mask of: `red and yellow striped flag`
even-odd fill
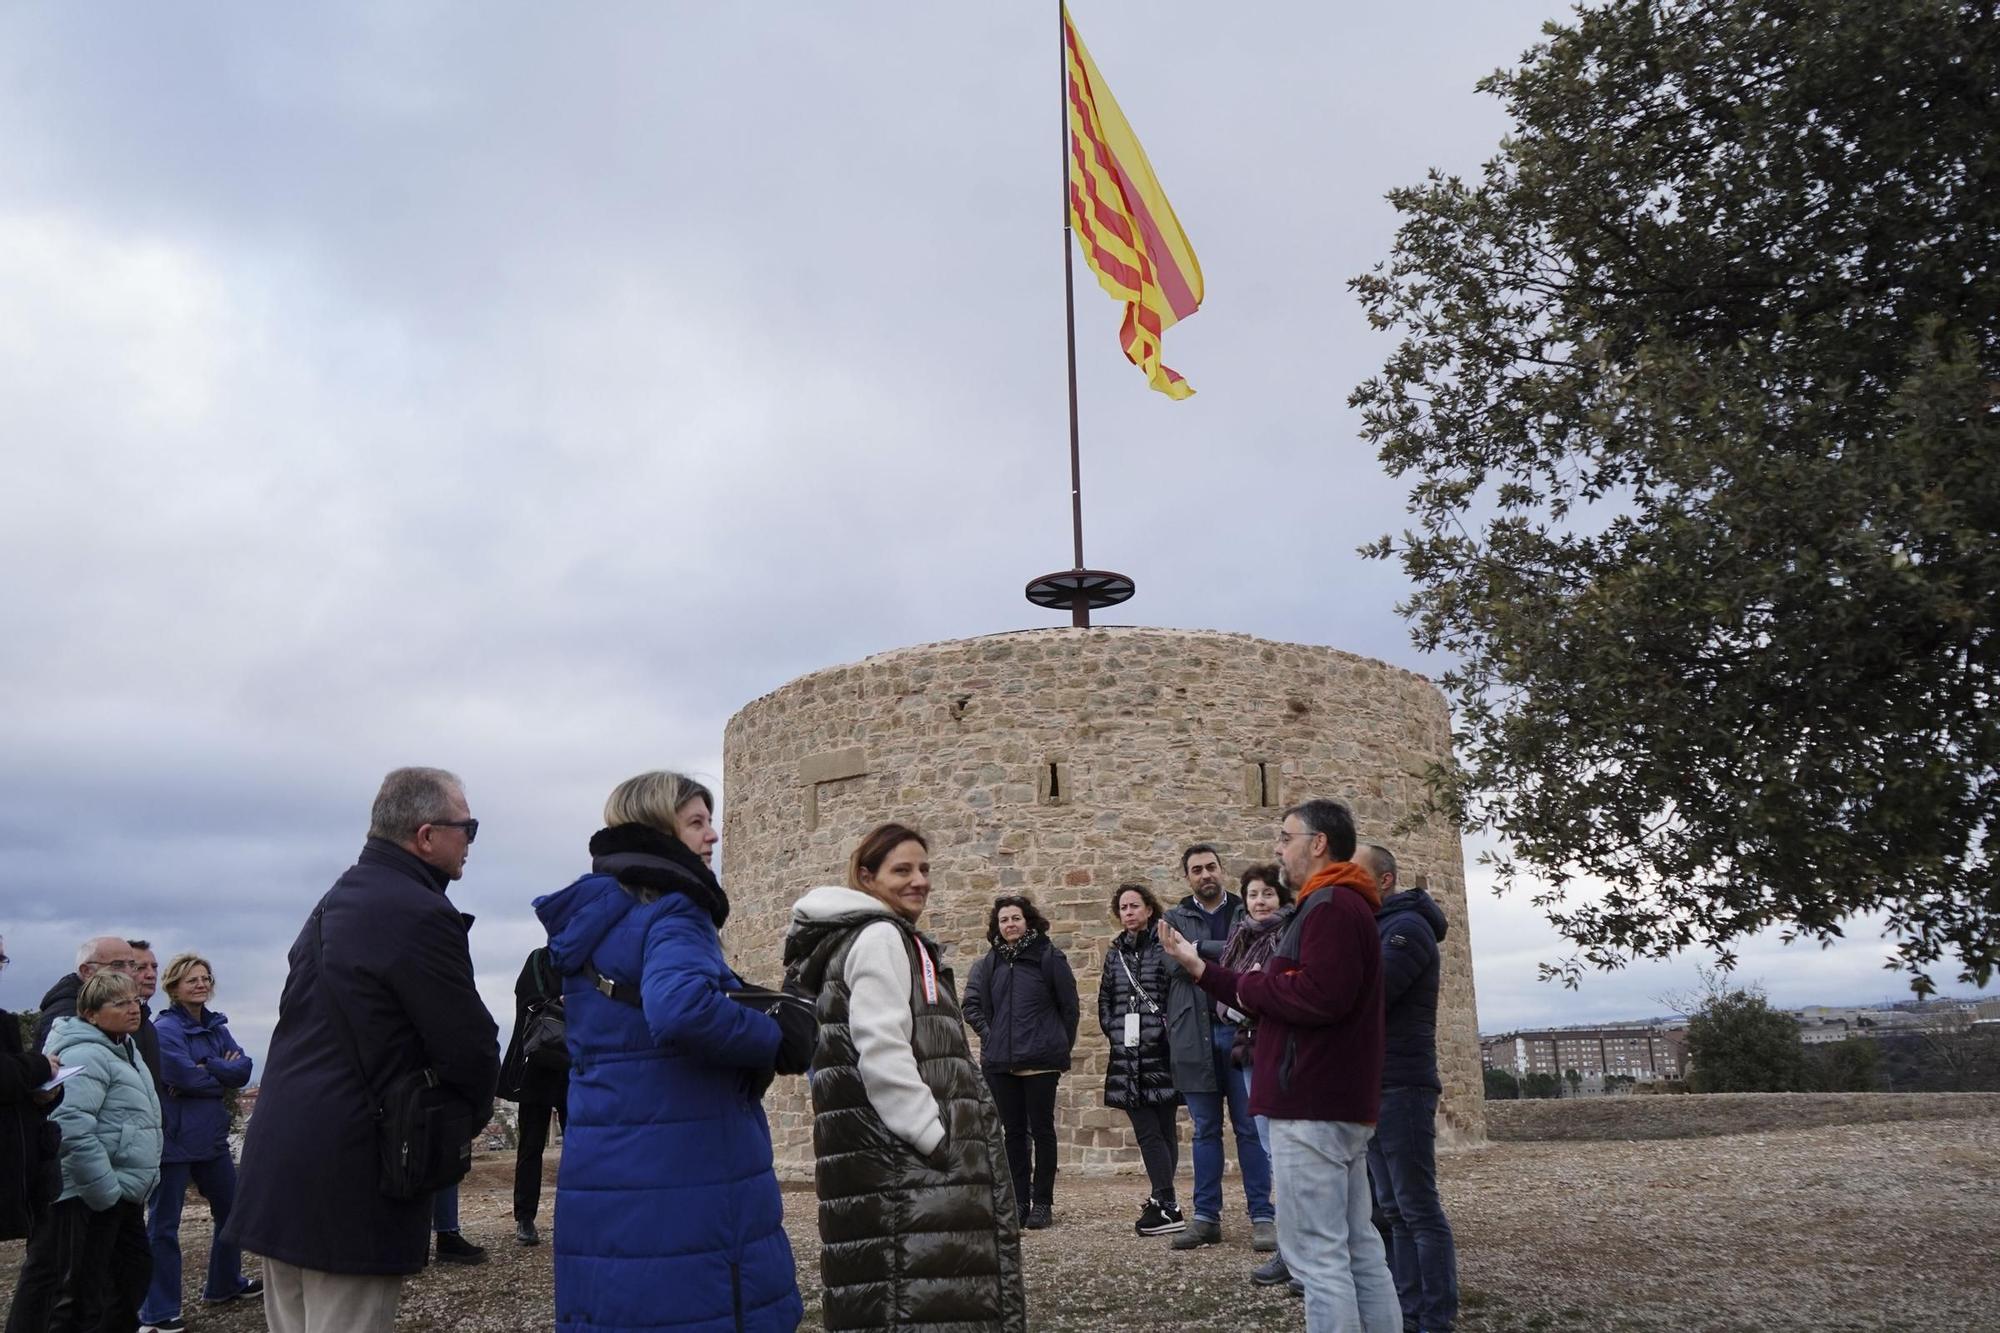
[[[1204,292],[1197,260],[1140,144],[1080,40],[1064,6],[1069,131],[1069,216],[1085,257],[1106,292],[1126,305],[1120,338],[1129,360],[1143,368],[1152,387],[1178,400],[1194,394],[1182,376],[1160,362],[1163,331],[1198,310]]]

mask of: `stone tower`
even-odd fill
[[[1441,693],[1421,676],[1335,650],[1220,633],[1134,628],[1058,628],[904,648],[806,675],[742,708],[725,729],[724,875],[734,909],[723,940],[732,962],[749,979],[775,985],[790,905],[810,885],[842,882],[847,858],[866,829],[892,818],[918,826],[931,839],[934,889],[924,928],[937,937],[960,984],[986,948],[984,921],[996,893],[1027,892],[1041,908],[1076,974],[1084,1013],[1071,1073],[1064,1077],[1057,1107],[1064,1168],[1137,1166],[1124,1114],[1101,1105],[1106,1043],[1095,1022],[1095,1001],[1104,953],[1116,932],[1109,901],[1119,882],[1146,881],[1167,906],[1187,895],[1178,856],[1190,841],[1216,844],[1231,876],[1273,858],[1273,837],[1283,808],[1311,796],[1336,797],[1354,809],[1361,837],[1393,848],[1407,884],[1421,872],[1449,918],[1439,1029],[1442,1135],[1468,1141],[1484,1138],[1483,1099],[1460,842],[1455,830],[1435,823],[1401,836],[1392,830],[1420,801],[1422,767],[1449,753],[1449,714]],[[810,1164],[810,1124],[801,1080],[779,1080],[766,1100],[780,1166]]]

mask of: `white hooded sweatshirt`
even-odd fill
[[[901,934],[888,907],[877,898],[850,888],[830,885],[811,889],[793,906],[793,922],[820,922],[866,912],[884,918],[860,929],[845,959],[843,978],[849,989],[849,1028],[858,1056],[858,1068],[868,1100],[887,1128],[928,1158],[947,1134],[935,1097],[921,1077],[913,1048],[912,972]]]

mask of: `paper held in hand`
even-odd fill
[[[46,1082],[38,1087],[37,1091],[52,1091],[70,1078],[83,1071],[83,1066],[64,1065],[59,1067],[56,1073]]]

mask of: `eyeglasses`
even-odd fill
[[[1303,839],[1310,842],[1311,838],[1317,835],[1317,831],[1310,830],[1305,832],[1295,834],[1288,830],[1281,830],[1278,835],[1276,841],[1278,845],[1284,846],[1297,839]]]
[[[463,820],[447,821],[431,821],[430,827],[459,829],[464,832],[468,845],[474,842],[479,826],[479,822],[475,817]]]

